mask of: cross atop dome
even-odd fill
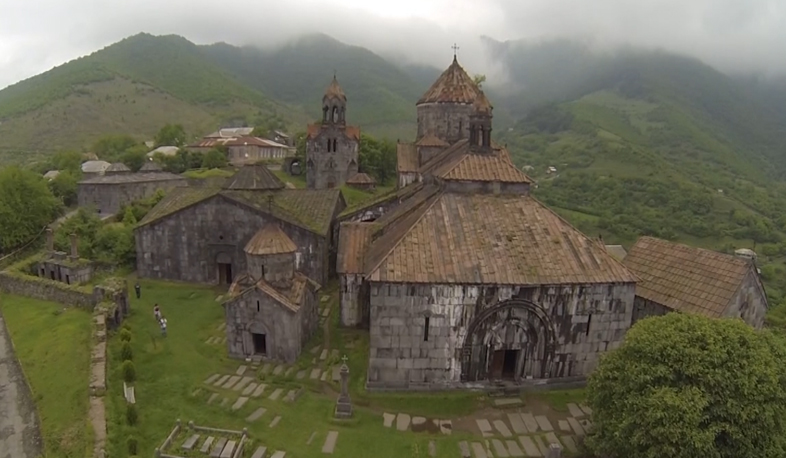
[[[454,60],[457,56],[457,52],[459,48],[460,49],[455,42],[454,42],[453,46],[450,47],[453,49],[454,55]]]

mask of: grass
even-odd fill
[[[214,168],[212,169],[196,169],[187,171],[182,174],[184,177],[198,179],[203,179],[213,177],[228,177],[233,175],[234,173],[230,171],[222,169]]]
[[[298,176],[289,175],[289,174],[282,170],[271,170],[272,173],[278,177],[281,181],[285,183],[289,182],[293,184],[297,188],[306,188],[306,183],[305,172]]]
[[[0,299],[0,306],[15,347],[16,353],[32,390],[41,424],[45,454],[47,458],[84,457],[92,450],[92,429],[87,420],[92,322],[90,314],[82,310],[64,307],[58,304],[4,294]]]

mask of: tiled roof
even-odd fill
[[[372,184],[376,183],[372,177],[365,173],[360,172],[356,174],[345,182],[348,184]]]
[[[149,161],[145,161],[145,162],[139,170],[139,172],[158,172],[163,170],[161,166],[161,165],[154,161],[148,160]]]
[[[421,147],[445,147],[449,146],[449,143],[431,134],[427,134],[414,145]]]
[[[490,114],[493,108],[491,104],[483,91],[479,89],[478,94],[473,103],[473,107],[476,113],[485,114]]]
[[[391,224],[369,249],[365,265],[369,280],[381,282],[540,285],[636,282],[636,277],[606,252],[601,244],[585,236],[539,202],[528,196],[503,196],[438,193],[418,208]]]
[[[175,213],[207,199],[218,194],[220,190],[219,188],[198,187],[180,187],[172,190],[156,205],[147,213],[139,223],[139,227],[145,225]]]
[[[219,195],[229,200],[249,207],[256,211],[270,214],[280,220],[308,230],[322,236],[327,236],[340,195],[340,189],[322,190],[290,189],[271,191],[223,190],[217,188],[185,187],[174,189],[139,222],[140,226],[152,223],[214,196]]]
[[[251,135],[255,127],[241,127],[239,128],[222,128],[217,131],[205,136],[205,138],[216,138],[229,137],[244,136]]]
[[[356,140],[360,141],[360,128],[357,126],[346,125],[344,129],[346,137]],[[320,132],[322,128],[322,123],[316,123],[314,124],[309,124],[307,127],[307,137],[310,139],[316,137]]]
[[[478,94],[479,89],[472,79],[461,66],[454,55],[453,62],[438,78],[416,104],[433,103],[462,103],[469,104],[473,103]]]
[[[108,162],[100,160],[90,160],[81,164],[81,168],[82,172],[87,173],[99,173],[103,172],[112,165]]]
[[[450,160],[469,151],[468,139],[462,139],[445,149],[435,155],[426,162],[420,165],[418,172],[425,176],[433,174],[433,170],[444,164],[445,162]]]
[[[531,183],[530,179],[525,174],[506,159],[495,154],[489,155],[466,153],[450,161],[446,161],[444,165],[435,169],[433,174],[446,180],[469,181],[497,181],[507,183]]]
[[[268,255],[290,253],[297,251],[297,247],[293,241],[282,231],[278,225],[272,224],[268,224],[257,232],[249,241],[244,248],[245,253],[256,255]]]
[[[636,295],[674,310],[717,318],[723,314],[740,286],[744,278],[753,266],[748,260],[713,251],[670,242],[652,237],[640,237],[622,262],[640,278],[636,288]]]
[[[417,172],[419,167],[418,162],[418,155],[416,147],[413,143],[397,143],[397,171],[404,173]]]
[[[347,100],[346,96],[344,92],[340,86],[335,75],[334,76],[324,95],[324,97],[328,98],[333,97],[338,98],[343,101]]]
[[[355,274],[364,273],[363,262],[368,243],[371,241],[371,235],[375,227],[375,223],[367,223],[345,222],[340,225],[339,239],[337,261],[337,273]]]
[[[131,172],[130,168],[124,164],[120,162],[119,162],[111,164],[108,168],[105,169],[105,173],[122,173]]]
[[[252,165],[245,165],[234,175],[227,179],[223,187],[230,190],[272,190],[285,188],[283,182],[277,177],[264,165],[258,164]]]
[[[196,143],[188,146],[191,148],[214,148],[222,146],[230,147],[241,146],[257,146],[261,147],[285,149],[290,148],[287,146],[274,141],[258,137],[250,136],[240,136],[238,137],[215,137],[205,138]]]
[[[159,171],[148,172],[139,170],[141,172],[133,173],[121,173],[109,175],[96,176],[88,178],[79,182],[81,184],[110,184],[133,183],[151,182],[160,181],[186,181],[185,177],[167,172]]]
[[[274,287],[263,279],[259,280],[250,286],[247,282],[252,281],[248,274],[244,274],[238,277],[229,288],[229,293],[230,299],[225,302],[225,305],[231,303],[238,297],[251,290],[256,289],[270,297],[290,311],[297,312],[303,303],[304,293],[308,288],[315,290],[319,288],[319,285],[312,281],[300,272],[296,272],[293,277],[291,287],[285,290],[280,290]]]
[[[622,261],[626,257],[627,253],[622,245],[605,245],[606,249],[608,253],[614,257],[619,261]]]

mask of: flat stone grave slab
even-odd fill
[[[451,435],[452,433],[452,420],[440,420],[439,423],[440,432],[445,435]]]
[[[327,358],[328,354],[328,349],[323,349],[320,355],[320,360],[324,360]]]
[[[554,432],[550,432],[545,435],[545,436],[547,443],[547,445],[554,443],[562,445],[560,441]]]
[[[222,388],[226,389],[230,389],[232,387],[239,381],[241,377],[239,376],[231,376],[222,386]]]
[[[313,368],[310,375],[310,379],[315,380],[320,376],[321,370],[322,369],[317,368]]]
[[[200,453],[207,454],[209,450],[211,445],[212,445],[214,440],[215,440],[213,436],[208,436],[205,440],[200,449]]]
[[[331,378],[333,382],[340,382],[340,367],[335,365],[332,369],[332,376]]]
[[[211,458],[219,458],[227,442],[227,438],[219,438],[212,450],[210,454]]]
[[[476,442],[471,443],[475,458],[488,458],[485,448],[482,443]]]
[[[259,384],[253,392],[252,397],[256,398],[260,397],[268,385],[264,384]]]
[[[587,415],[591,415],[592,414],[592,410],[590,407],[583,404],[579,405],[579,406],[583,412]]]
[[[512,434],[505,423],[501,420],[494,420],[493,424],[496,430],[504,437],[510,437],[514,436]]]
[[[306,375],[306,370],[302,370],[298,372],[296,376],[296,379],[300,380],[304,378]]]
[[[573,403],[568,403],[567,406],[571,416],[575,418],[579,418],[584,416],[585,414],[584,413],[579,406]]]
[[[217,393],[212,393],[207,402],[207,404],[212,404],[212,402],[220,395]]]
[[[216,329],[219,331],[220,331],[224,330],[226,326],[226,322],[222,322]]]
[[[434,457],[436,457],[437,453],[436,449],[436,445],[434,441],[432,440],[430,440],[428,446],[429,456]]]
[[[496,439],[492,439],[492,445],[494,449],[494,456],[497,458],[509,458],[509,454],[507,449],[504,443],[500,440]]]
[[[322,374],[320,378],[321,381],[327,381],[327,379],[328,373],[326,369]]]
[[[257,387],[257,383],[251,383],[243,390],[242,395],[244,396],[248,396],[252,394]]]
[[[279,399],[279,398],[284,390],[282,388],[278,388],[274,390],[269,397],[269,399],[274,401]]]
[[[315,430],[310,436],[306,444],[309,445],[311,444],[316,437],[317,433]]]
[[[396,419],[396,427],[398,431],[406,431],[408,430],[411,418],[409,414],[399,413]]]
[[[216,386],[220,386],[224,384],[230,377],[230,375],[224,375],[218,379],[213,385]]]
[[[284,368],[284,366],[282,365],[277,365],[273,371],[273,375],[277,376],[281,374],[283,372]]]
[[[235,441],[228,441],[223,450],[220,456],[220,458],[232,458],[236,443]]]
[[[507,440],[506,443],[507,449],[511,457],[517,458],[520,457],[524,457],[524,453],[521,449],[516,441],[512,440]]]
[[[275,427],[280,421],[281,420],[281,416],[276,416],[272,421],[269,426],[271,428]]]
[[[284,451],[277,451],[269,458],[285,458],[286,454]]]
[[[469,445],[466,441],[462,441],[458,443],[460,452],[462,458],[471,458],[470,449]]]
[[[261,370],[262,374],[265,374],[269,373],[272,367],[273,366],[269,363],[265,363]]]
[[[192,435],[186,440],[182,446],[183,451],[184,450],[192,450],[196,444],[199,439],[200,435],[199,434],[196,434]]]
[[[236,411],[243,407],[248,400],[250,398],[246,397],[239,397],[236,401],[232,407],[232,411]]]
[[[229,401],[229,399],[225,397],[223,397],[220,406],[223,407],[227,405]]]
[[[294,371],[295,370],[294,366],[290,366],[292,367],[287,368],[284,374],[285,377],[289,377]]]
[[[396,416],[395,414],[385,413],[383,413],[383,426],[387,428],[393,427],[392,426],[394,419],[395,421]]]
[[[533,414],[529,413],[522,413],[521,416],[524,423],[529,433],[534,433],[538,431],[538,423],[535,418]]]
[[[545,432],[553,431],[553,428],[550,422],[547,417],[543,416],[536,416],[535,418],[537,422],[539,427]]]
[[[332,454],[335,448],[336,443],[338,436],[338,431],[329,431],[325,441],[322,448],[322,453],[328,454]]]
[[[209,385],[213,383],[222,375],[217,373],[212,375],[207,379],[206,379],[204,383]]]
[[[247,369],[247,366],[245,365],[240,365],[236,371],[236,375],[241,376],[243,376]]]
[[[310,350],[310,353],[313,355],[315,355],[320,351],[321,347],[322,346],[316,346]]]
[[[497,406],[501,407],[510,406],[521,405],[523,401],[519,398],[504,398],[502,399],[497,399],[494,401],[494,405]]]
[[[290,402],[290,403],[295,401],[297,390],[292,389],[287,392],[284,398],[285,401]]]
[[[247,417],[246,420],[248,422],[253,422],[259,419],[266,411],[265,407],[260,407]]]
[[[240,391],[250,383],[253,381],[253,377],[248,376],[244,376],[233,388],[234,391]]]
[[[493,436],[493,433],[491,425],[488,420],[484,419],[476,419],[476,423],[483,437],[489,437]]]
[[[549,447],[545,442],[540,436],[535,436],[534,439],[535,443],[536,443],[539,450],[543,456],[548,456],[548,451]]]
[[[416,416],[411,418],[411,425],[413,428],[417,426],[420,426],[426,423],[426,417]]]
[[[255,451],[251,458],[266,458],[267,447],[263,446],[259,446]]]
[[[521,418],[520,414],[516,413],[508,413],[507,416],[513,430],[516,435],[527,434],[527,430],[525,425]]]
[[[330,307],[326,307],[322,312],[322,317],[326,317],[329,316],[330,312]]]
[[[542,456],[537,446],[530,436],[520,436],[519,440],[525,453],[529,457],[538,457]]]
[[[583,427],[581,425],[575,418],[569,417],[567,420],[569,423],[575,434],[579,436],[584,436],[585,432]]]
[[[572,436],[561,436],[561,441],[569,451],[573,453],[577,452],[577,447],[575,442]]]
[[[570,432],[571,430],[570,424],[569,424],[567,420],[559,420],[558,422],[558,426],[561,431]]]

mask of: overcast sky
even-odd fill
[[[0,88],[16,82],[140,32],[156,34],[178,34],[200,44],[222,41],[238,45],[275,45],[303,33],[324,32],[342,41],[367,47],[378,52],[395,52],[417,62],[430,63],[440,68],[447,65],[452,57],[451,44],[458,41],[462,63],[476,66],[470,72],[478,73],[490,71],[480,55],[477,37],[487,35],[499,40],[577,37],[604,46],[623,44],[663,48],[696,56],[725,71],[738,70],[786,74],[786,0],[348,0],[0,0]]]

